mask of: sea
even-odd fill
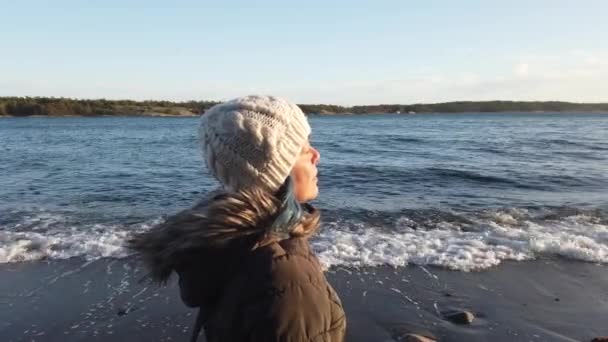
[[[319,181],[320,196],[313,204],[322,211],[322,228],[310,242],[326,267],[355,267],[432,265],[458,271],[480,271],[499,266],[503,261],[524,261],[541,258],[563,258],[592,263],[608,264],[608,115],[588,113],[446,113],[407,115],[309,116],[313,130],[311,142],[321,153]],[[126,117],[82,118],[0,118],[0,263],[18,263],[26,261],[78,258],[85,260],[129,257],[123,241],[132,233],[146,230],[190,205],[218,186],[205,170],[198,145],[197,131],[199,117]]]

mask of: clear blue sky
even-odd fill
[[[161,1],[153,0],[55,1],[0,0],[0,96],[57,96],[87,98],[167,99],[171,100],[204,99],[221,100],[251,93],[275,94],[303,103],[370,104],[377,103],[409,103],[460,100],[556,100],[608,102],[608,1],[562,0],[508,1],[378,1],[256,1]]]

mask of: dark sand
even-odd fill
[[[442,341],[588,341],[597,336],[608,335],[608,266],[561,260],[538,260],[529,262],[507,263],[488,271],[471,273],[455,272],[429,267],[345,269],[339,268],[329,272],[328,277],[342,298],[349,320],[347,341],[398,341],[400,334],[407,332],[431,333]],[[174,282],[162,289],[138,282],[144,273],[133,260],[104,259],[86,263],[76,259],[61,261],[0,264],[0,341],[187,341],[196,312],[181,304]],[[466,326],[456,325],[441,318],[440,312],[450,309],[469,309],[477,316],[473,324]]]

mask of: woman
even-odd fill
[[[173,272],[178,273],[181,296],[186,305],[200,308],[192,341],[197,339],[199,328],[203,326],[207,341],[344,341],[346,321],[340,300],[325,278],[318,260],[309,247],[308,238],[318,229],[320,213],[306,202],[317,198],[317,165],[321,156],[309,143],[310,127],[305,115],[296,105],[275,97],[248,96],[214,106],[202,116],[199,133],[203,155],[209,172],[221,183],[221,188],[193,207],[170,218],[164,223],[130,240],[130,247],[140,254],[150,271],[151,278],[165,283]]]

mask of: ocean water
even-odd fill
[[[481,270],[498,265],[503,261],[561,257],[587,262],[608,263],[608,115],[572,113],[550,114],[517,113],[487,114],[462,114],[386,115],[323,117],[310,117],[313,129],[312,142],[321,152],[320,175],[320,197],[315,203],[323,212],[323,228],[311,243],[326,266],[435,265],[461,271]],[[191,205],[206,192],[215,188],[215,182],[206,174],[197,145],[198,118],[101,117],[97,118],[0,118],[0,263],[45,259],[127,257],[123,239],[131,232],[144,230],[162,221],[166,216]]]

